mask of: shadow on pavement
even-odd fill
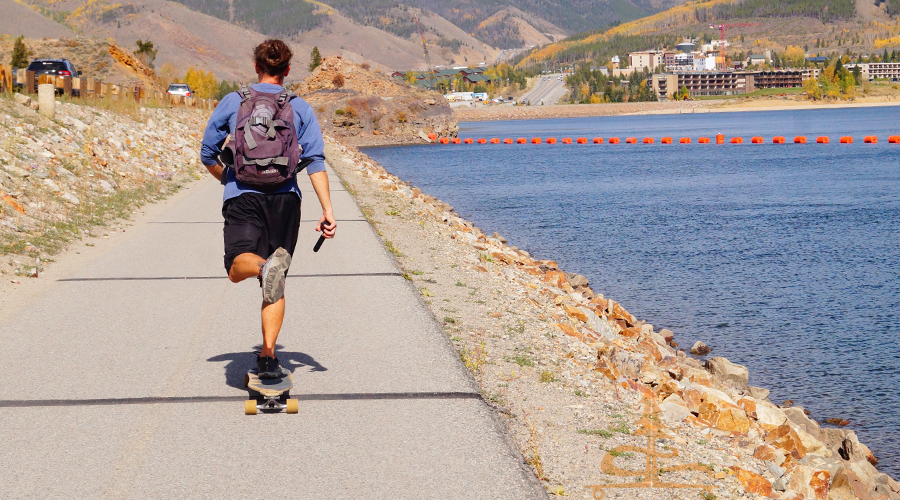
[[[222,354],[209,358],[207,362],[227,362],[225,368],[226,385],[242,390],[247,390],[244,386],[244,377],[248,370],[255,366],[256,356],[255,352],[236,352],[234,353]],[[283,351],[281,345],[276,344],[276,354],[282,367],[286,368],[292,372],[303,367],[309,367],[309,372],[327,371],[327,368],[321,365],[310,356],[304,353],[299,352]],[[258,345],[254,349],[258,351],[262,347]]]

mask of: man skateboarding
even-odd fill
[[[201,161],[211,174],[224,184],[223,206],[224,226],[224,264],[230,280],[237,283],[249,278],[258,278],[262,289],[261,321],[263,338],[262,349],[257,358],[258,377],[263,378],[280,378],[284,374],[274,351],[285,313],[285,280],[298,237],[301,201],[296,175],[304,167],[323,209],[323,215],[315,228],[326,238],[333,238],[336,230],[324,157],[324,143],[320,127],[309,104],[285,90],[284,81],[290,70],[292,51],[282,40],[268,39],[254,49],[254,62],[259,82],[223,97],[208,122],[201,145]],[[226,139],[230,134],[234,139],[222,152]],[[222,165],[220,154],[227,164]]]

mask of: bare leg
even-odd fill
[[[285,298],[283,297],[275,303],[269,304],[263,303],[261,309],[263,344],[261,356],[275,356],[274,351],[277,339],[283,322],[285,310]]]
[[[272,304],[263,303],[261,309],[261,318],[263,338],[262,356],[274,356],[275,345],[283,323],[285,308],[285,299],[283,298]],[[243,253],[236,257],[229,272],[229,279],[233,282],[237,283],[249,278],[254,278],[259,275],[260,269],[266,260],[252,253]]]
[[[229,272],[229,278],[232,282],[237,283],[251,277],[255,278],[259,275],[260,269],[267,260],[252,253],[242,253],[235,258]]]

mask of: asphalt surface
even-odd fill
[[[299,414],[243,415],[243,375],[255,360],[252,349],[259,344],[259,289],[255,279],[235,285],[227,280],[222,262],[221,186],[210,179],[197,183],[109,242],[84,251],[34,290],[21,292],[27,300],[3,301],[0,319],[0,472],[0,498],[255,498],[281,496],[296,498],[524,499],[546,497],[546,493],[510,445],[501,421],[478,395],[478,389],[414,287],[401,277],[394,261],[334,174],[330,172],[339,235],[313,254],[320,208],[306,176],[301,176],[304,199],[300,238],[286,287],[287,315],[278,346],[281,362],[295,372],[293,396],[301,399]]]
[[[539,105],[543,102],[544,105],[552,105],[557,104],[559,100],[565,96],[567,92],[565,85],[565,78],[559,80],[560,74],[552,74],[550,75],[542,75],[538,77],[534,87],[531,91],[523,96],[519,101],[526,101],[533,105]]]

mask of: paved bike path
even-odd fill
[[[221,185],[209,180],[197,183],[153,217],[134,226],[113,245],[96,251],[14,311],[4,311],[0,333],[0,389],[0,496],[13,498],[260,497],[275,494],[303,498],[540,498],[546,495],[508,443],[497,418],[477,395],[478,389],[416,291],[405,279],[333,172],[329,171],[339,225],[338,238],[326,242],[319,253],[311,252],[318,234],[312,230],[322,212],[305,176],[301,186],[305,196],[300,238],[287,284],[287,316],[279,342],[279,357],[295,374],[293,396],[301,398],[300,415],[243,415],[243,374],[253,363],[252,349],[259,344],[259,289],[254,279],[236,285],[227,281],[222,263]],[[19,369],[31,365],[49,372],[35,376]]]

